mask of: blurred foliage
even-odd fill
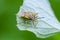
[[[18,11],[20,6],[22,5],[23,1],[24,0],[0,0],[0,40],[60,40],[60,34],[58,33],[55,35],[51,37],[44,39],[38,38],[32,33],[28,31],[20,31],[16,26],[16,14]],[[60,19],[60,0],[50,0],[51,5],[54,11],[56,16],[58,19],[59,21]]]

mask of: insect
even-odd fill
[[[38,13],[30,12],[22,12],[20,15],[20,16],[23,20],[24,25],[25,24],[29,24],[31,21],[33,25],[33,27],[36,27],[37,22],[38,23],[37,19],[45,18],[43,17],[38,17]]]

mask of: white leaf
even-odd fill
[[[58,20],[56,18],[52,9],[50,5],[49,0],[37,0],[39,1],[35,0],[24,0],[23,5],[20,7],[19,12],[18,11],[16,18],[17,16],[17,27],[21,30],[27,30],[32,32],[39,38],[44,38],[49,37],[58,32],[60,32],[60,24]],[[38,14],[38,17],[37,22],[34,22],[35,26],[33,24],[32,26],[32,22],[29,22],[30,24],[24,24],[22,19],[20,17],[22,12],[33,12]],[[45,18],[42,18],[43,17]]]

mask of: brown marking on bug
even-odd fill
[[[36,20],[37,14],[38,13],[30,12],[23,12],[21,15],[21,17],[23,17],[27,19],[28,20],[32,20],[32,21]]]

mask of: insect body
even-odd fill
[[[21,17],[25,19],[26,21],[31,20],[31,21],[35,21],[37,16],[37,13],[29,12],[23,12],[21,15]]]

